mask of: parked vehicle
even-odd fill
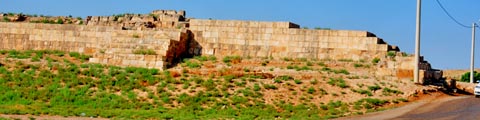
[[[480,97],[480,83],[479,83],[475,86],[474,90],[474,94],[476,98]]]

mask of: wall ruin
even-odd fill
[[[88,61],[95,63],[109,64],[114,65],[143,67],[158,68],[162,69],[174,63],[187,50],[178,50],[178,48],[186,48],[189,39],[187,31],[183,29],[165,29],[154,31],[121,30],[121,27],[101,26],[69,25],[49,24],[21,23],[0,22],[0,49],[31,50],[41,50],[45,49],[54,50],[58,50],[88,54],[94,56]],[[157,54],[153,55],[148,55],[134,54],[134,50],[152,50]]]
[[[188,19],[185,11],[157,10],[147,14],[127,14],[108,16],[89,16],[85,21],[85,25],[79,25],[81,19],[68,17],[56,17],[48,19],[58,19],[76,22],[72,24],[42,24],[35,22],[46,18],[17,15],[0,14],[0,18],[8,22],[0,22],[0,49],[33,50],[49,49],[54,50],[73,51],[93,55],[89,62],[115,65],[145,67],[164,69],[172,66],[183,58],[195,55],[212,55],[220,57],[234,55],[246,57],[295,58],[370,60],[374,58],[391,59],[387,57],[387,53],[391,51],[399,55],[400,48],[390,45],[370,32],[364,31],[338,30],[320,30],[300,29],[299,25],[289,22],[264,22],[254,21],[220,20]],[[413,78],[413,57],[408,56],[394,58],[380,64],[379,74],[388,75],[395,75],[400,78]],[[421,77],[427,79],[441,77],[441,72],[431,68],[430,64],[422,59],[420,64],[422,71]],[[150,49],[155,51],[156,55],[146,55],[134,54],[133,50]]]
[[[203,46],[202,54],[219,56],[234,55],[257,57],[268,57],[281,58],[285,57],[302,58],[331,59],[351,59],[355,60],[366,59],[383,56],[389,51],[394,50],[392,46],[386,44],[383,40],[368,32],[364,31],[330,30],[319,30],[299,29],[298,25],[288,22],[268,22],[246,21],[224,20],[211,20],[191,19],[189,23],[189,28],[195,35],[195,39]]]
[[[186,27],[185,19],[186,11],[165,10],[156,10],[148,14],[123,14],[108,16],[88,16],[86,20],[86,25],[97,26],[119,26],[123,28],[121,29],[128,30],[142,30],[158,28],[177,28]]]

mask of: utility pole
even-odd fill
[[[472,38],[471,53],[471,59],[470,74],[470,83],[473,83],[474,81],[474,60],[475,44],[475,31],[476,23],[472,23]]]
[[[416,36],[415,53],[415,60],[414,64],[415,68],[414,69],[414,81],[415,83],[419,83],[419,68],[420,50],[420,34],[421,16],[421,0],[417,0],[417,8],[416,25]]]

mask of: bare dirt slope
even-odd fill
[[[281,118],[290,119],[309,117],[313,119],[324,119],[356,115],[382,110],[414,100],[416,96],[424,91],[435,90],[433,87],[415,85],[411,80],[399,80],[393,75],[383,75],[377,73],[382,72],[381,65],[373,60],[324,60],[300,58],[254,58],[234,56],[228,56],[224,58],[217,58],[213,56],[200,56],[190,59],[186,59],[175,67],[161,72],[151,69],[129,67],[125,68],[86,63],[86,60],[75,58],[75,54],[58,51],[0,51],[0,69],[4,80],[0,85],[10,94],[0,94],[5,100],[0,113],[11,114],[76,116],[81,116],[83,112],[87,116],[110,118],[121,118],[142,119],[164,117],[164,119],[181,118],[187,119],[216,118],[220,117],[229,118],[239,117],[265,119]],[[109,109],[105,108],[92,109],[84,104],[92,105],[113,106]],[[187,112],[189,110],[200,112],[205,111],[217,111],[204,113],[207,115],[200,116]],[[79,99],[87,101],[83,104],[74,104],[74,101],[65,98]],[[253,111],[241,116],[234,114],[244,112],[248,109]],[[27,100],[31,103],[18,103],[17,99]],[[236,112],[222,112],[222,109],[229,109]],[[75,90],[75,94],[69,94],[68,90]],[[380,58],[380,63],[389,60]],[[16,89],[9,89],[12,85],[16,85]],[[104,97],[104,94],[115,97]],[[22,80],[18,80],[16,76],[20,76]],[[159,113],[158,109],[166,112]],[[30,96],[41,95],[36,98]],[[97,102],[102,98],[104,102]],[[182,115],[176,114],[184,111]],[[25,92],[17,93],[16,90]],[[112,99],[118,102],[112,103]],[[88,92],[78,92],[83,90]],[[214,116],[220,114],[224,116]]]

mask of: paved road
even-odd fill
[[[448,98],[443,100],[435,101],[430,102],[419,107],[403,115],[399,116],[393,119],[409,119],[407,120],[416,119],[426,119],[445,120],[449,119],[454,120],[476,120],[480,119],[480,98],[476,98],[472,96],[458,96],[455,98]],[[437,103],[431,103],[433,102],[439,102]]]
[[[439,98],[417,101],[401,107],[385,111],[378,112],[374,113],[370,113],[365,115],[359,116],[353,116],[344,118],[340,118],[337,120],[480,120],[480,98],[476,98],[470,95],[464,95],[462,96],[443,96]]]

